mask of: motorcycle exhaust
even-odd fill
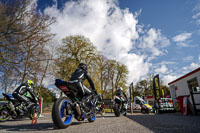
[[[11,110],[14,114],[15,115],[17,116],[17,113],[16,113],[14,105],[10,102],[9,105]]]
[[[78,114],[81,115],[81,111],[80,107],[78,103],[77,102],[75,107]]]

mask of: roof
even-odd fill
[[[199,71],[200,71],[200,67],[196,69],[189,73],[188,73],[185,75],[167,84],[170,85],[176,82],[189,76]]]

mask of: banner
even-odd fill
[[[134,94],[133,85],[133,81],[130,85],[129,89],[130,95],[130,101],[133,102],[134,102]]]
[[[163,87],[162,89],[162,96],[164,99],[165,96],[165,92]]]
[[[153,87],[155,100],[159,100],[160,98],[160,85],[159,78],[159,74],[157,74],[153,79]]]

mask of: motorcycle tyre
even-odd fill
[[[59,129],[63,129],[69,127],[71,125],[74,115],[72,116],[71,121],[67,124],[66,125],[60,117],[60,109],[64,101],[66,101],[66,100],[71,102],[72,103],[70,99],[67,97],[62,97],[58,99],[57,99],[54,104],[52,110],[52,119],[55,126]]]

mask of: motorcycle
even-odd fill
[[[60,129],[66,128],[70,126],[72,122],[73,118],[74,118],[78,121],[83,121],[87,118],[89,122],[93,122],[95,121],[97,112],[96,107],[98,100],[99,96],[94,93],[90,92],[92,93],[87,97],[83,97],[81,101],[81,99],[78,95],[78,92],[76,88],[70,82],[66,82],[60,79],[56,79],[55,82],[56,87],[57,87],[66,95],[63,97],[61,97],[55,101],[52,110],[52,119],[55,126]]]
[[[104,108],[105,110],[105,106],[102,98],[101,95],[98,94],[97,98],[98,100],[97,99],[96,110],[97,114],[104,115],[105,113]]]
[[[39,105],[38,103],[34,103],[30,101],[28,102],[29,104],[27,106],[22,103],[22,104],[16,99],[11,95],[13,94],[8,94],[2,93],[2,94],[7,100],[6,102],[2,103],[2,105],[0,107],[0,121],[4,121],[9,120],[12,116],[12,119],[23,118],[21,117],[27,116],[32,120],[34,112],[35,114],[36,112],[38,118],[40,114],[40,110]]]
[[[119,114],[123,114],[125,117],[127,114],[127,109],[128,105],[126,99],[125,101],[122,97],[118,96],[115,96],[114,99],[114,103],[112,104],[114,104],[113,108],[115,116],[118,117],[121,115]]]

